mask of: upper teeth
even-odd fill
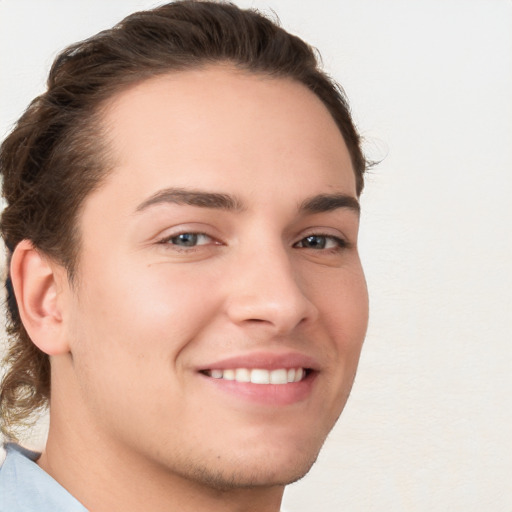
[[[259,369],[236,368],[238,369],[215,369],[204,372],[211,377],[218,379],[232,380],[240,382],[250,382],[256,384],[284,384],[298,382],[305,376],[304,368],[278,369],[273,370]]]

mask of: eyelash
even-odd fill
[[[304,237],[293,245],[294,248],[317,250],[336,252],[344,249],[348,247],[349,243],[345,240],[339,237],[322,233],[313,233]],[[160,244],[165,245],[173,245],[175,250],[188,251],[192,251],[203,245],[209,245],[209,243],[197,244],[197,239],[201,237],[207,238],[210,242],[215,240],[214,238],[204,233],[190,231],[176,234],[174,234],[159,241]],[[336,245],[333,247],[319,247],[321,248],[299,246],[305,241],[312,238],[323,239],[326,246],[331,240]],[[179,245],[172,242],[184,236],[191,236],[196,243],[192,245]]]
[[[195,237],[196,242],[199,237],[207,237],[210,241],[214,240],[212,237],[204,233],[189,231],[191,232],[185,232],[174,234],[159,241],[160,244],[165,244],[172,245],[178,250],[182,250],[187,251],[193,250],[203,245],[209,245],[207,244],[199,244],[195,243],[194,245],[179,245],[172,242],[178,239],[187,235],[190,235],[191,237]]]
[[[347,248],[349,245],[347,241],[339,237],[332,235],[320,233],[313,233],[306,236],[293,245],[295,247],[305,249],[322,250],[327,251],[331,251],[335,252]],[[298,244],[303,243],[306,239],[318,238],[325,239],[326,243],[329,241],[334,241],[335,245],[334,247],[322,247],[319,249],[315,249],[311,247],[298,247]]]

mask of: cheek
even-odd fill
[[[83,403],[96,422],[107,428],[114,428],[121,436],[124,426],[147,422],[147,418],[160,418],[166,425],[171,424],[166,415],[187,415],[187,403],[180,400],[180,394],[170,391],[183,388],[186,377],[186,359],[183,355],[215,314],[217,301],[213,293],[205,294],[203,287],[190,285],[194,280],[187,272],[173,275],[163,267],[144,274],[135,275],[129,279],[104,279],[101,287],[87,285],[74,309],[72,344],[73,366]]]
[[[367,330],[369,306],[367,287],[362,269],[358,267],[357,271],[345,273],[341,279],[333,281],[333,285],[324,296],[326,319],[325,324],[328,329],[334,352],[333,365],[330,369],[330,374],[334,396],[333,400],[336,405],[332,410],[332,420],[336,421],[344,407],[352,388],[358,365],[361,351]]]
[[[125,277],[113,271],[99,284],[85,286],[75,308],[72,351],[77,365],[83,362],[84,370],[94,378],[103,380],[98,385],[106,384],[117,387],[146,385],[148,374],[156,387],[160,381],[172,378],[170,368],[180,364],[179,356],[215,314],[217,301],[212,293],[205,294],[204,290],[189,272],[171,272],[167,265],[156,265],[141,272],[129,274]]]
[[[158,264],[121,275],[117,275],[113,272],[108,280],[101,286],[88,287],[86,294],[88,299],[85,307],[89,310],[84,314],[94,319],[98,328],[105,330],[105,334],[114,339],[120,336],[128,336],[122,345],[129,341],[144,348],[144,338],[153,336],[168,342],[176,334],[186,337],[187,331],[201,323],[201,316],[207,316],[211,307],[211,293],[205,295],[203,287],[192,270],[177,269],[165,264]]]
[[[365,336],[368,323],[369,303],[366,282],[362,269],[359,264],[352,270],[348,270],[324,280],[323,286],[316,288],[316,298],[317,307],[334,340],[341,350],[351,350],[361,346]]]
[[[360,267],[352,272],[346,272],[329,280],[321,294],[319,289],[317,306],[333,350],[332,366],[330,370],[331,377],[336,384],[332,387],[340,403],[344,403],[350,391],[356,372],[362,347],[366,333],[368,322],[368,296],[365,278],[362,270]]]

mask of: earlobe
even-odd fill
[[[49,355],[56,355],[69,352],[69,347],[65,333],[62,307],[63,307],[60,287],[62,279],[60,274],[65,271],[59,265],[51,261],[37,250],[29,240],[23,240],[18,244],[13,253],[10,266],[11,278],[21,320],[28,334],[35,345],[41,350]]]

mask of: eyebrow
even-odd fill
[[[242,201],[236,197],[228,194],[201,191],[195,190],[176,188],[167,188],[156,193],[144,201],[136,208],[136,212],[140,212],[153,205],[169,203],[189,205],[198,207],[219,209],[231,211],[241,211],[245,209]]]
[[[361,210],[359,201],[353,196],[344,194],[321,194],[307,199],[300,205],[299,211],[312,214],[327,212],[342,208],[352,210],[359,216]]]
[[[209,192],[199,190],[178,188],[167,188],[157,192],[144,201],[136,208],[135,212],[140,212],[154,205],[171,203],[178,204],[240,212],[245,210],[246,208],[242,200],[235,196],[228,194]],[[360,205],[357,199],[351,195],[341,194],[321,194],[308,198],[301,203],[299,207],[299,212],[309,214],[323,213],[342,208],[351,210],[360,215]]]

